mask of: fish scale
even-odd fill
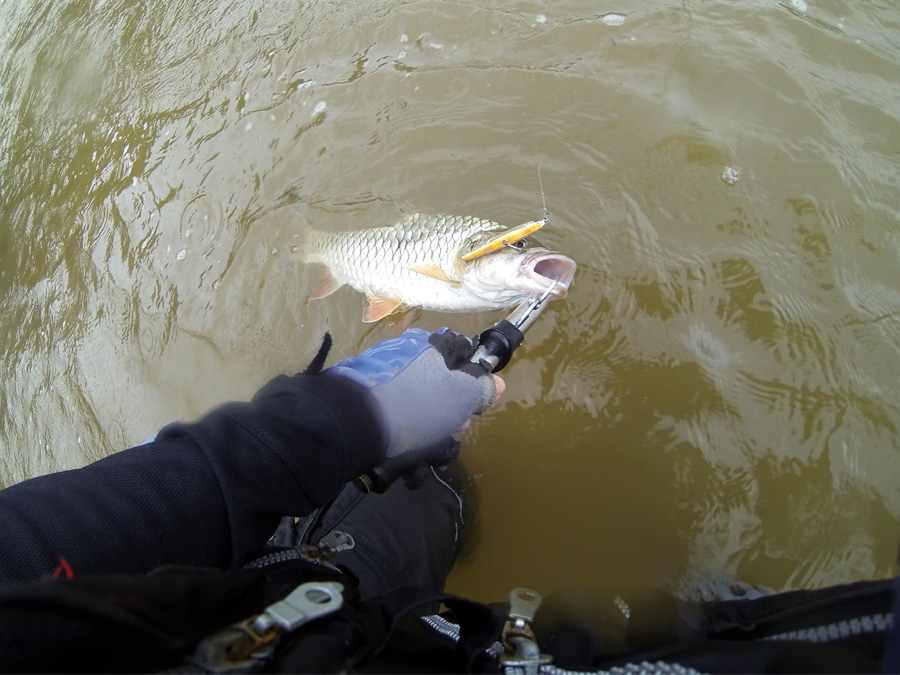
[[[367,294],[370,304],[364,315],[364,321],[374,321],[395,311],[417,306],[440,311],[457,312],[504,308],[547,287],[552,280],[541,278],[526,289],[515,289],[523,283],[515,283],[523,274],[518,267],[524,255],[520,251],[510,248],[485,255],[468,262],[462,260],[463,253],[475,242],[496,236],[505,229],[498,223],[470,216],[456,216],[412,214],[393,226],[342,232],[319,232],[305,224],[301,258],[307,262],[324,264],[329,275],[312,294],[313,298],[325,297],[345,283]],[[567,277],[561,286],[563,294],[574,273],[575,261],[542,249],[547,255],[566,262],[560,264]],[[506,278],[493,281],[502,271]]]
[[[386,294],[398,297],[408,306],[419,305],[422,294],[430,293],[437,308],[452,311],[459,306],[459,293],[447,283],[412,271],[408,267],[423,262],[434,262],[449,272],[456,266],[455,251],[448,248],[447,241],[461,241],[478,232],[503,230],[502,226],[490,221],[473,218],[413,214],[394,226],[347,232],[334,233],[313,231],[307,250],[306,261],[326,264],[336,278],[370,295],[382,296]]]

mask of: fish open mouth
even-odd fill
[[[547,282],[547,288],[555,281],[557,284],[552,293],[556,297],[564,297],[573,280],[577,265],[574,260],[566,256],[558,254],[542,254],[534,263],[531,269],[535,276],[544,278]]]

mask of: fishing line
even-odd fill
[[[544,225],[547,225],[549,222],[549,213],[546,204],[543,185],[541,176],[540,163],[537,163],[537,170],[542,200],[543,210],[543,216]]]

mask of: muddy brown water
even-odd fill
[[[325,329],[335,336],[334,358],[350,355],[400,330],[395,324],[362,325],[363,297],[350,289],[310,302],[314,276],[287,260],[299,233],[286,205],[299,201],[317,228],[384,226],[413,211],[473,214],[511,225],[541,216],[538,164],[552,221],[539,239],[577,259],[580,268],[571,292],[542,317],[506,371],[507,393],[468,433],[463,456],[481,500],[472,548],[450,577],[450,590],[499,601],[512,589],[671,587],[687,592],[697,579],[725,576],[776,589],[810,588],[894,574],[900,514],[900,17],[891,3],[826,0],[673,2],[220,2],[144,3],[110,0],[45,3],[22,0],[0,4],[0,480],[1,484],[80,465],[141,441],[169,420],[194,418],[219,402],[247,398],[271,376],[305,367]],[[474,334],[505,314],[450,315],[414,311],[410,324]]]

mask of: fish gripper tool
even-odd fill
[[[543,294],[532,296],[522,303],[507,317],[481,333],[475,338],[476,350],[470,361],[481,365],[490,373],[496,373],[503,369],[509,362],[513,353],[524,342],[524,335],[546,309],[548,305],[547,300],[559,281],[555,281]]]

